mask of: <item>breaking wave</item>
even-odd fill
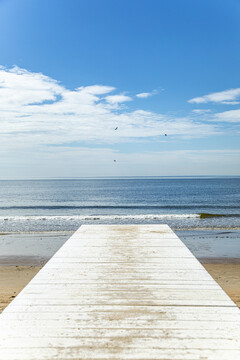
[[[27,221],[31,220],[35,221],[48,220],[57,220],[62,221],[60,220],[69,221],[90,221],[99,220],[97,221],[106,220],[110,220],[108,221],[115,220],[150,220],[173,219],[196,218],[200,218],[201,214],[151,214],[137,215],[132,215],[80,215],[64,216],[60,215],[38,216],[0,216],[0,221]]]

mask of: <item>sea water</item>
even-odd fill
[[[0,233],[11,232],[67,231],[73,231],[83,224],[167,224],[174,229],[225,228],[240,228],[240,177],[234,177],[218,178],[214,177],[203,177],[199,178],[137,178],[105,179],[63,179],[41,180],[0,180]]]

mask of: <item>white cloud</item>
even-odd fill
[[[131,97],[124,95],[111,95],[106,97],[105,98],[105,99],[108,103],[113,104],[123,103],[124,102],[131,101],[132,99]]]
[[[141,98],[147,98],[153,95],[152,93],[144,92],[146,93],[142,93],[136,94],[136,97]]]
[[[203,114],[211,112],[211,110],[209,109],[194,109],[191,111],[197,114]]]
[[[187,101],[190,103],[194,103],[198,104],[212,102],[226,104],[231,104],[231,105],[240,103],[237,101],[236,101],[240,96],[240,88],[235,88],[237,89],[231,89],[219,92],[211,93],[207,95],[200,97],[196,97]]]
[[[153,92],[145,92],[136,94],[136,97],[139,98],[147,98],[151,96],[155,95],[159,92],[156,90],[151,91]]]
[[[52,101],[56,100],[56,96],[63,91],[63,87],[59,85],[56,81],[50,78],[39,73],[31,73],[26,70],[15,67],[7,71],[7,70],[2,67],[0,69],[0,108],[1,112],[5,107],[7,111],[13,106],[15,108],[26,105],[31,104],[36,102],[41,103],[44,101]]]
[[[224,111],[226,112],[217,113],[214,115],[214,119],[212,120],[224,122],[236,123],[240,122],[240,109],[236,109],[238,110]]]
[[[93,86],[80,87],[75,90],[85,91],[87,93],[95,95],[102,95],[113,91],[115,88],[110,86],[96,85],[91,85]]]
[[[220,103],[230,105],[235,105],[240,104],[240,102],[238,101],[223,101]]]

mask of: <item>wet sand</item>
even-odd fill
[[[27,266],[21,265],[17,266],[13,265],[4,265],[0,267],[0,313],[7,306],[28,283],[37,273],[41,268],[41,266]],[[226,258],[223,263],[220,259],[218,263],[216,258],[214,263],[210,263],[206,260],[202,260],[202,264],[210,274],[238,306],[240,309],[240,263],[235,261],[236,262],[227,262]]]

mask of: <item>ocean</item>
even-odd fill
[[[174,229],[217,229],[240,228],[240,177],[224,177],[220,178],[210,177],[188,178],[142,178],[100,179],[63,179],[41,180],[0,180],[0,233],[17,232],[66,231],[73,231],[83,224],[125,224],[129,223],[138,224],[158,224],[165,223]]]

